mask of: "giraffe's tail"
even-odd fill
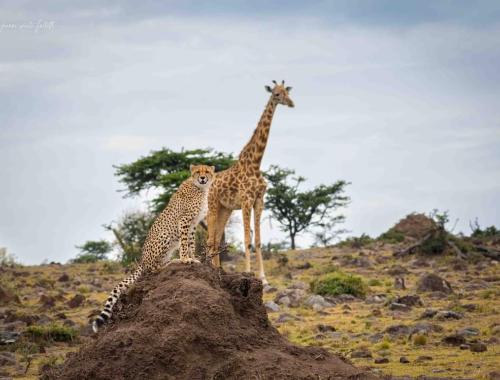
[[[118,300],[121,294],[125,291],[139,279],[143,272],[143,268],[140,264],[137,269],[128,277],[119,283],[112,291],[110,295],[106,301],[104,308],[98,316],[94,320],[92,323],[92,328],[94,332],[97,332],[100,326],[102,326],[111,316],[113,307]]]

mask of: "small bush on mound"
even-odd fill
[[[70,327],[63,326],[54,324],[42,326],[40,325],[33,325],[26,328],[24,334],[32,340],[37,341],[49,341],[64,342],[71,341],[75,338],[77,334],[76,330]]]
[[[428,256],[439,255],[443,253],[446,250],[447,246],[446,236],[443,234],[438,234],[429,239],[425,240],[419,248],[421,253]]]
[[[379,240],[389,243],[397,243],[405,241],[405,237],[404,233],[395,230],[395,229],[391,228],[386,232],[380,235],[378,239]]]
[[[368,235],[364,233],[358,237],[354,236],[346,239],[337,244],[337,246],[342,247],[361,248],[373,242],[374,240]]]
[[[360,277],[354,276],[350,274],[346,274],[341,272],[336,272],[334,273],[326,274],[311,282],[311,289],[314,293],[325,296],[326,295],[335,296],[343,294],[348,294],[359,297],[365,296],[366,292],[366,286]]]

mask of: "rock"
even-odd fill
[[[389,363],[389,359],[385,357],[381,358],[376,358],[374,361],[375,364],[382,364]]]
[[[0,345],[3,345],[15,343],[19,338],[20,334],[19,332],[7,331],[0,331]]]
[[[372,315],[376,317],[378,317],[382,315],[382,313],[380,309],[373,309],[372,311]]]
[[[492,371],[494,372],[490,372],[488,376],[489,380],[500,380],[500,371]]]
[[[384,334],[380,333],[377,333],[372,335],[367,338],[371,343],[376,343],[380,342],[384,338]]]
[[[267,301],[264,305],[268,311],[274,312],[278,312],[280,309],[279,305],[277,304],[273,301]]]
[[[360,349],[352,352],[350,357],[353,358],[372,358],[372,354],[370,350],[366,349]]]
[[[399,360],[400,362],[401,363],[406,364],[410,363],[409,359],[407,357],[403,356],[402,357],[401,356]]]
[[[286,296],[283,296],[277,300],[277,303],[284,306],[290,306],[291,302],[291,301],[290,297]],[[275,299],[276,301],[276,298]]]
[[[70,279],[69,275],[65,273],[64,273],[58,278],[58,282],[68,282]]]
[[[421,355],[423,356],[416,357],[418,358],[414,361],[420,363],[426,361],[432,361],[434,357],[426,355]]]
[[[447,294],[449,294],[453,292],[452,288],[449,282],[443,279],[436,274],[430,273],[431,274],[426,274],[419,279],[417,286],[417,291],[422,292],[434,292],[438,291]]]
[[[336,331],[335,327],[331,326],[332,325],[318,324],[317,327],[318,331],[321,332],[325,333],[326,332],[332,332]]]
[[[436,319],[441,320],[454,319],[458,320],[463,318],[463,314],[449,310],[445,310],[443,311],[439,311],[436,315]]]
[[[429,267],[431,266],[427,260],[426,258],[421,258],[421,257],[414,260],[410,263],[411,268],[418,269],[416,268]]]
[[[76,294],[72,299],[67,302],[67,305],[71,308],[76,308],[82,305],[85,300],[85,298],[83,295],[79,294]]]
[[[465,304],[461,306],[465,311],[469,312],[473,312],[473,311],[477,310],[477,305],[475,304]]]
[[[283,323],[291,321],[300,321],[301,319],[293,315],[286,313],[282,313],[284,314],[280,314],[275,323]]]
[[[16,361],[15,354],[11,352],[6,351],[4,352],[0,352],[0,366],[6,366],[15,365],[16,363]]]
[[[363,256],[359,257],[356,257],[352,258],[346,257],[342,259],[341,258],[340,264],[343,266],[354,266],[362,268],[371,268],[372,266],[372,261],[367,258]]]
[[[478,353],[487,351],[487,347],[484,343],[478,342],[474,343],[471,343],[470,346],[470,351]]]
[[[44,295],[46,294],[42,294],[38,302],[41,304],[43,309],[50,309],[54,307],[56,302],[56,301],[55,297]]]
[[[462,344],[458,347],[462,350],[468,350],[470,349],[470,345],[468,344]]]
[[[409,274],[409,271],[404,267],[400,265],[394,265],[386,271],[386,273],[392,276],[399,276]]]
[[[272,286],[268,284],[267,284],[263,286],[263,292],[266,293],[272,293],[277,291],[277,288]]]
[[[306,290],[310,287],[307,284],[301,281],[298,281],[293,283],[287,288],[290,289],[299,289]]]
[[[311,263],[310,263],[306,261],[306,262],[300,265],[296,266],[296,269],[301,270],[308,269],[312,268],[312,267]]]
[[[324,297],[327,301],[333,303],[331,304],[336,304],[350,302],[359,301],[359,299],[352,295],[348,294],[341,294],[343,295],[333,296],[326,296]]]
[[[374,295],[370,295],[365,299],[365,303],[370,304],[378,304],[385,303],[387,299],[387,295],[385,294],[378,294]]]
[[[7,331],[22,331],[26,328],[27,324],[24,322],[19,320],[17,321],[11,322],[3,325],[2,327]]]
[[[333,304],[327,301],[326,301],[324,297],[320,295],[312,295],[308,297],[304,303],[306,305],[312,308],[317,311],[322,309],[325,308],[334,306]]]
[[[407,305],[395,302],[393,302],[389,305],[389,309],[391,310],[398,311],[410,311],[411,309],[412,308]]]
[[[417,306],[423,306],[423,303],[419,295],[411,294],[413,295],[408,295],[397,297],[394,302],[406,305],[410,307]]]
[[[409,326],[403,325],[399,324],[401,325],[392,325],[386,328],[385,332],[391,335],[400,336],[410,335],[411,329]]]
[[[420,319],[429,319],[434,317],[438,312],[437,310],[433,309],[427,309],[421,314]]]
[[[450,335],[443,338],[442,341],[444,344],[454,346],[459,346],[466,343],[466,339],[462,336],[461,335],[453,334],[454,335]]]
[[[278,292],[273,300],[278,304],[293,307],[298,307],[305,296],[306,295],[306,291],[302,289],[294,288],[288,288]]]
[[[411,327],[410,335],[419,334],[427,335],[434,332],[435,333],[439,333],[444,331],[444,329],[441,325],[429,323],[424,322],[426,323],[418,323],[412,326]]]
[[[468,337],[476,336],[480,335],[480,330],[474,327],[467,327],[457,331],[457,334],[463,336],[467,338]]]

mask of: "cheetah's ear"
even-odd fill
[[[189,168],[191,173],[193,173],[197,166],[193,164],[192,165],[191,163]]]

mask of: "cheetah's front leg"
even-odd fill
[[[199,263],[200,261],[194,258],[194,248],[195,244],[194,237],[194,229],[192,226],[192,222],[191,218],[182,218],[179,225],[180,231],[180,249],[179,253],[180,257],[180,261],[183,263]]]

